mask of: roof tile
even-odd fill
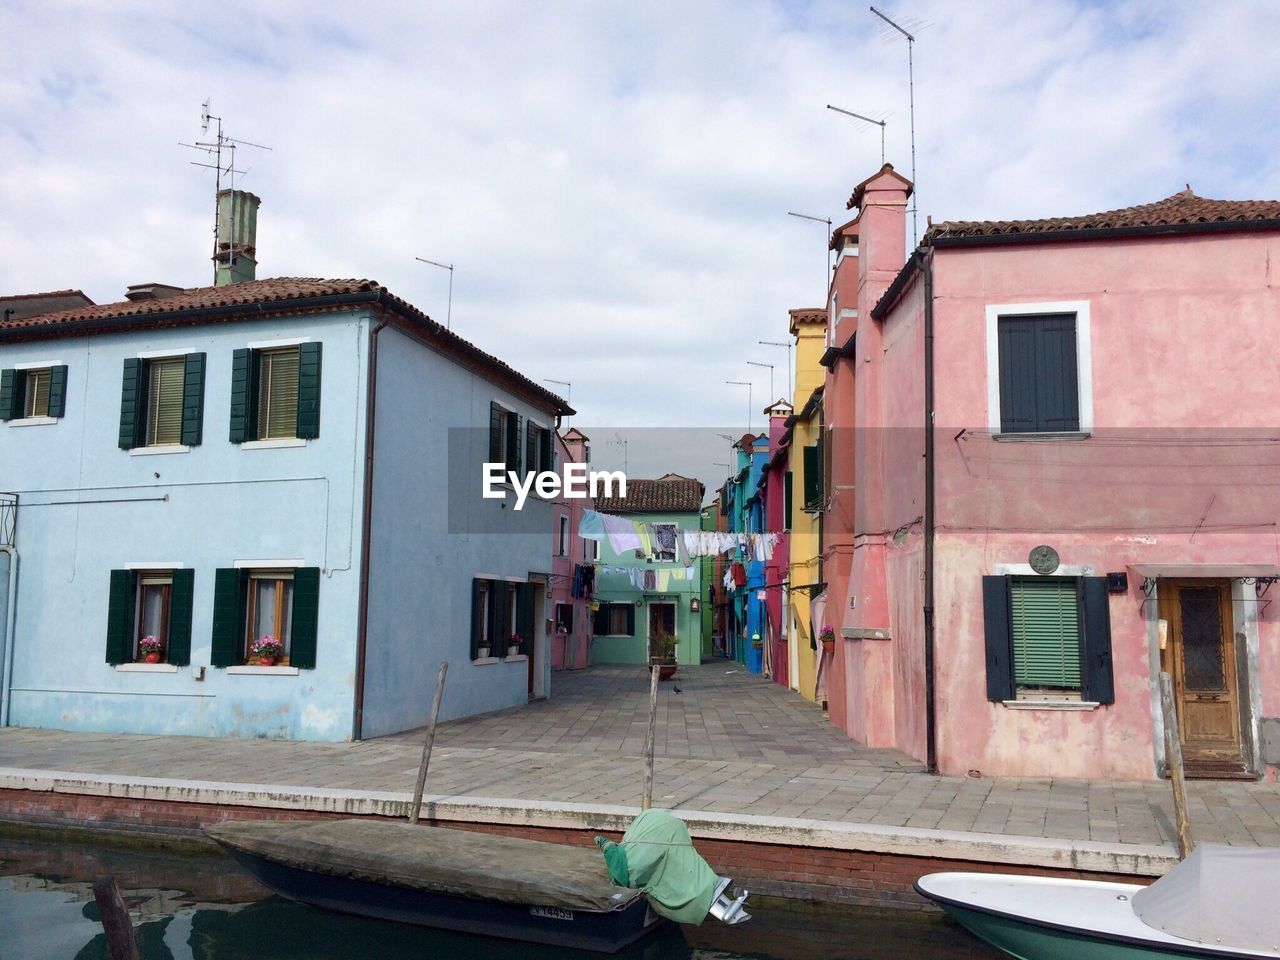
[[[698,480],[670,474],[662,479],[627,479],[627,496],[610,498],[598,497],[594,500],[597,511],[616,514],[633,513],[660,513],[699,512],[705,486]]]

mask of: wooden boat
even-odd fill
[[[614,953],[665,923],[639,890],[614,885],[599,850],[451,829],[372,820],[335,820],[327,821],[229,821],[204,830],[263,884],[286,898],[341,912],[563,947]]]
[[[1186,859],[1150,886],[1044,877],[953,872],[922,876],[914,888],[983,940],[1021,960],[1131,960],[1176,957],[1233,958],[1280,958],[1280,850],[1202,844]]]

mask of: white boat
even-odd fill
[[[1151,885],[998,874],[952,872],[925,875],[916,882],[915,889],[980,938],[1020,960],[1129,960],[1172,957],[1238,958],[1280,958],[1280,850],[1200,844],[1189,857]]]

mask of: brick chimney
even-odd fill
[[[217,240],[213,258],[215,263],[215,287],[256,280],[256,221],[260,199],[251,193],[237,190],[221,190],[217,196]]]

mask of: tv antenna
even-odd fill
[[[206,98],[201,107],[202,134],[208,134],[210,121],[216,121],[216,135],[214,139],[189,143],[179,141],[179,145],[204,152],[212,159],[212,163],[189,161],[192,165],[215,170],[215,186],[214,251],[215,263],[219,251],[218,196],[222,189],[223,175],[228,176],[229,188],[235,190],[235,175],[245,176],[251,171],[237,169],[235,165],[235,151],[238,146],[246,146],[271,151],[271,147],[227,136],[223,129],[223,118],[211,114],[209,110],[210,100]],[[229,238],[230,249],[234,249],[235,235]],[[234,232],[236,217],[231,217],[231,225]],[[224,151],[228,155],[225,165],[223,161]]]
[[[796,212],[788,211],[787,215],[805,220],[826,224],[826,231],[824,232],[826,265],[823,288],[824,298],[827,294],[831,281],[831,243],[830,245],[832,222],[830,218],[819,217]]]
[[[881,142],[881,161],[883,166],[885,159],[885,129],[887,121],[887,115],[878,119],[874,117],[865,115],[836,106],[827,103],[826,108],[867,123],[879,126]]]
[[[422,257],[415,257],[416,260],[447,270],[449,274],[448,299],[447,305],[446,328],[451,330],[451,308],[454,265],[442,263]]]
[[[913,46],[916,38],[910,30],[919,30],[929,25],[925,22],[912,19],[903,21],[901,25],[872,6],[869,11],[893,28],[882,35],[887,41],[896,39],[895,31],[907,40],[908,50],[909,80],[910,138],[911,152],[911,179],[913,186],[911,211],[913,224],[913,248],[918,242],[917,214],[918,202],[918,191],[915,186],[916,182],[916,155],[914,131],[914,103]]]

